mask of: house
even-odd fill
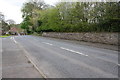
[[[15,27],[11,27],[9,31],[8,30],[9,34],[14,35],[18,35],[19,31],[19,28]]]

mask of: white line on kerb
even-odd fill
[[[43,42],[41,43],[47,44],[52,46],[53,44],[45,42]]]
[[[89,56],[88,55],[81,53],[80,52],[69,49],[63,47],[59,47],[62,49],[75,53],[85,56]]]

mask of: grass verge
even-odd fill
[[[2,36],[0,36],[0,38],[5,38],[10,36],[4,35]]]

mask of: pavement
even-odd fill
[[[33,65],[25,55],[24,49],[23,51],[21,47],[20,49],[20,46],[14,42],[15,41],[9,38],[11,37],[6,37],[8,38],[2,38],[2,66],[0,64],[0,67],[2,67],[2,74],[2,78],[42,78],[42,77],[39,72]]]
[[[0,79],[2,79],[2,39],[0,37]]]
[[[27,36],[16,36],[13,41],[21,47],[28,56],[28,58],[32,60],[32,64],[33,63],[44,78],[118,78],[118,68],[120,65],[119,63],[118,65],[118,51],[116,50],[102,48],[102,44],[101,47],[97,47],[84,44],[76,44],[76,42],[72,41],[65,41],[63,40],[50,38],[44,37],[29,36],[25,35]]]

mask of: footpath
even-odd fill
[[[2,79],[2,38],[0,38],[0,79]]]
[[[3,38],[2,41],[2,78],[42,78],[42,76],[40,74],[32,64],[27,58],[25,55],[24,51],[21,49],[20,48],[16,43],[15,45],[15,42],[9,38]]]

